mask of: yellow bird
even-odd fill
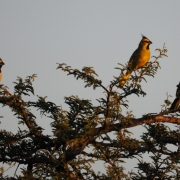
[[[123,77],[121,81],[120,79],[119,86],[122,87],[124,85],[129,78],[130,74],[134,71],[146,65],[147,61],[148,62],[150,58],[150,49],[149,47],[151,43],[152,45],[152,43],[148,38],[143,35],[142,36],[142,40],[140,42],[138,47],[131,56],[129,61],[128,64],[127,71]]]
[[[2,73],[1,69],[4,64],[5,64],[0,57],[0,83],[2,80]]]

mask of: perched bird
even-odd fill
[[[170,110],[176,110],[178,107],[180,103],[180,81],[179,84],[177,86],[176,94],[176,98],[175,99],[171,105]]]
[[[122,87],[124,85],[129,78],[130,74],[134,71],[146,65],[147,61],[148,62],[150,58],[150,49],[149,47],[151,43],[152,45],[152,43],[148,38],[143,35],[142,36],[142,40],[140,42],[138,47],[131,56],[129,61],[128,64],[127,71],[121,80],[120,79],[119,86]]]
[[[0,57],[0,81],[2,81],[2,73],[1,69],[4,64],[5,64]]]

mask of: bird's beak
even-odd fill
[[[150,44],[152,44],[151,40],[149,43]]]

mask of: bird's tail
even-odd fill
[[[128,80],[131,73],[128,71],[126,73],[120,81],[119,84],[120,87],[123,87],[127,80]]]

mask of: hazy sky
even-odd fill
[[[118,63],[126,64],[134,50],[136,49],[141,39],[141,33],[148,37],[154,43],[150,46],[152,55],[157,55],[156,48],[162,48],[164,41],[168,50],[168,58],[164,58],[159,60],[161,68],[155,78],[147,78],[148,82],[143,84],[144,89],[147,94],[144,98],[133,96],[128,98],[130,103],[129,112],[131,109],[137,118],[146,113],[159,112],[166,96],[167,92],[173,96],[171,100],[173,101],[177,85],[180,80],[180,49],[180,13],[179,9],[180,5],[180,1],[176,0],[172,1],[159,0],[149,1],[140,0],[136,1],[128,0],[113,0],[109,1],[105,0],[92,1],[76,0],[55,0],[51,1],[45,0],[34,1],[36,0],[26,1],[18,0],[14,1],[6,0],[7,1],[0,0],[0,56],[6,64],[2,67],[3,75],[3,79],[2,83],[9,87],[11,92],[13,92],[13,83],[18,76],[24,78],[35,73],[39,77],[34,81],[35,94],[41,96],[48,96],[48,100],[67,108],[64,104],[64,96],[77,95],[81,98],[90,99],[94,102],[97,98],[105,96],[100,88],[96,92],[91,88],[85,89],[82,81],[73,78],[60,70],[56,70],[57,63],[66,63],[74,68],[81,69],[85,66],[93,66],[106,88],[113,77],[118,75],[119,71],[114,69]],[[1,121],[1,127],[16,132],[17,120],[12,115],[8,108],[1,108],[0,115],[5,117]],[[45,134],[50,132],[49,121],[42,118],[38,122],[46,129]],[[140,133],[135,130],[134,133]]]

